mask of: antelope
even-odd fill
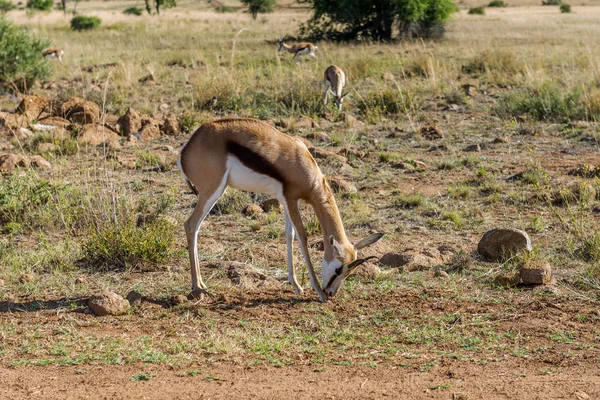
[[[325,95],[324,103],[327,104],[330,90],[334,96],[335,103],[338,107],[339,111],[341,111],[344,99],[349,93],[349,92],[342,94],[343,88],[346,82],[345,74],[342,69],[334,65],[331,65],[326,69],[324,74],[325,88]],[[332,89],[336,89],[334,93]]]
[[[50,48],[42,51],[42,54],[44,58],[57,58],[59,62],[63,63],[62,62],[62,56],[64,55],[64,51],[60,49],[56,48]]]
[[[278,51],[286,50],[290,53],[294,54],[294,58],[299,64],[300,60],[300,55],[305,54],[309,54],[309,56],[317,60],[315,53],[318,49],[316,45],[306,42],[298,43],[291,46],[286,44],[285,44],[283,40],[279,40],[279,46]]]
[[[197,196],[198,200],[194,210],[184,224],[191,268],[192,294],[209,294],[199,272],[197,242],[199,227],[217,201],[229,187],[247,191],[261,192],[278,199],[284,208],[287,252],[288,280],[297,295],[303,294],[303,290],[296,278],[293,260],[293,241],[296,234],[309,274],[311,285],[322,302],[336,294],[347,276],[363,263],[374,257],[358,258],[357,252],[381,239],[384,235],[378,232],[353,244],[347,238],[335,199],[328,183],[305,144],[301,140],[284,134],[260,120],[231,118],[218,120],[204,124],[197,128],[180,152],[178,166],[187,183]],[[299,208],[301,201],[311,205],[321,225],[324,239],[324,253],[322,261],[322,286],[319,285],[309,254],[306,230],[301,219]]]

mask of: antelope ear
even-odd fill
[[[356,250],[359,250],[375,243],[381,239],[386,234],[382,233],[375,233],[357,242],[354,246]]]
[[[350,92],[346,92],[345,94],[342,94],[341,98],[343,99],[344,98],[350,94]]]
[[[342,258],[343,256],[343,249],[340,243],[337,242],[333,236],[332,234],[329,238],[329,241],[333,249],[333,253],[334,257],[338,258]]]

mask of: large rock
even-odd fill
[[[230,262],[227,268],[227,275],[233,284],[244,287],[252,288],[263,285],[268,280],[267,276],[255,267],[239,262]]]
[[[3,126],[12,130],[18,129],[27,125],[27,119],[25,116],[18,114],[12,114],[4,112],[0,112],[0,126]]]
[[[485,233],[478,245],[478,252],[486,259],[492,261],[500,261],[505,260],[511,256],[521,251],[530,251],[532,247],[530,238],[527,233],[521,230],[513,228],[501,228],[491,230]]]
[[[171,136],[173,135],[177,135],[180,133],[180,129],[178,119],[173,115],[169,115],[169,116],[165,118],[163,122],[160,126],[160,131],[162,134]]]
[[[51,168],[51,164],[41,156],[37,155],[29,157],[23,155],[15,154],[8,154],[0,156],[0,173],[8,173],[12,172],[15,168],[20,167],[27,167],[31,166],[36,168],[47,169]]]
[[[139,132],[142,139],[143,140],[148,140],[156,138],[161,136],[161,132],[159,127],[157,124],[153,123],[146,123],[142,128],[140,132]]]
[[[106,143],[107,144],[117,142],[120,138],[120,136],[105,126],[97,124],[87,124],[82,127],[77,137],[77,141],[83,144],[98,145]]]
[[[92,102],[80,98],[74,97],[64,102],[60,107],[60,112],[59,116],[78,124],[94,124],[98,122],[100,114],[100,109],[98,105]]]
[[[138,132],[142,127],[142,119],[140,114],[134,109],[130,107],[123,116],[118,119],[118,123],[122,129],[123,132],[126,136],[133,132]]]
[[[88,302],[88,305],[93,312],[98,316],[111,315],[121,315],[127,312],[130,306],[130,302],[114,292],[105,292],[107,293],[98,294],[91,297]]]
[[[262,207],[265,212],[275,211],[278,212],[283,212],[284,208],[282,204],[278,200],[274,198],[271,198],[266,200],[262,203]]]
[[[417,271],[426,270],[441,263],[443,260],[427,255],[410,250],[404,253],[387,253],[379,260],[381,264],[392,268],[401,267],[406,271]]]
[[[550,284],[552,280],[552,269],[549,263],[545,260],[536,260],[522,266],[520,271],[520,275],[521,283],[527,285],[543,285]]]
[[[251,216],[255,216],[263,213],[263,210],[259,205],[255,204],[250,204],[245,207],[243,211],[242,211],[244,215]]]
[[[49,99],[45,97],[37,95],[31,95],[25,97],[20,103],[17,108],[16,112],[26,117],[28,121],[40,119],[44,113],[49,113],[51,110],[51,103]]]

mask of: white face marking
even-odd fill
[[[226,168],[230,171],[228,181],[228,185],[234,188],[247,191],[264,193],[280,200],[282,200],[283,187],[282,183],[266,175],[260,174],[248,168],[234,156],[227,156]]]
[[[323,290],[330,296],[334,296],[339,289],[347,274],[347,268],[343,267],[342,272],[332,283],[328,288],[330,281],[336,274],[336,269],[342,267],[342,263],[337,259],[334,258],[332,261],[328,262],[324,259],[322,261],[322,274]]]

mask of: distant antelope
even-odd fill
[[[59,62],[63,63],[62,62],[62,56],[64,55],[64,51],[60,49],[56,48],[50,48],[42,51],[42,54],[44,58],[57,58]]]
[[[285,44],[283,40],[279,40],[279,46],[278,51],[286,50],[290,53],[294,54],[294,59],[298,62],[300,61],[299,57],[303,54],[307,54],[311,57],[317,60],[315,53],[318,49],[316,45],[306,42],[298,43],[291,46]]]
[[[327,104],[330,90],[334,96],[334,101],[340,111],[341,111],[344,99],[349,93],[349,92],[342,94],[343,88],[346,82],[345,74],[342,69],[334,65],[330,65],[325,71],[324,76],[325,86],[324,103]]]
[[[181,149],[178,166],[190,186],[199,197],[193,212],[184,224],[191,267],[192,287],[193,292],[206,293],[206,287],[199,272],[197,242],[199,227],[216,202],[223,194],[228,186],[242,190],[265,193],[278,199],[284,207],[287,250],[288,279],[297,294],[304,292],[296,277],[293,261],[292,244],[296,232],[309,275],[311,284],[322,302],[336,294],[345,278],[359,265],[374,257],[357,259],[357,251],[379,241],[384,234],[374,234],[353,244],[347,238],[333,193],[325,178],[304,143],[297,138],[283,134],[267,123],[251,119],[222,119],[201,125]],[[322,288],[315,274],[308,250],[307,234],[301,219],[299,208],[300,200],[312,206],[321,225],[324,237],[324,253],[322,263]]]

